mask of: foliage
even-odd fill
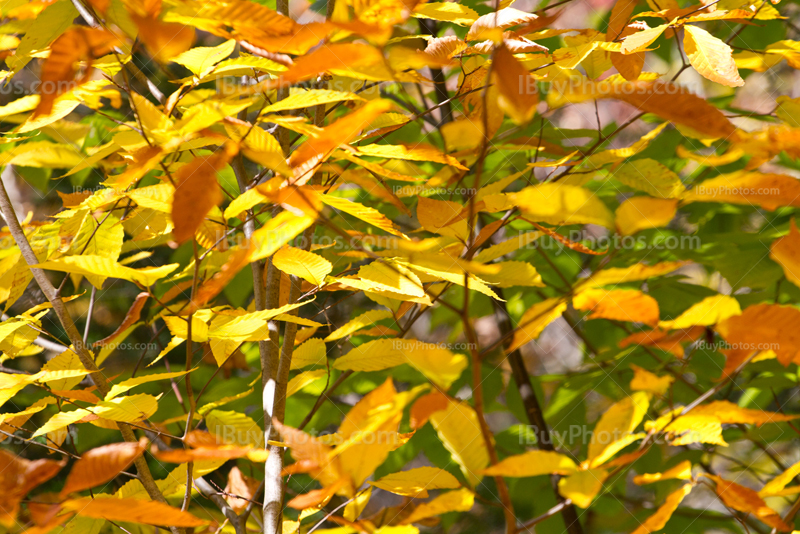
[[[796,4],[719,0],[699,5],[684,0],[595,2],[603,16],[584,16],[585,2],[444,2],[327,0],[325,15],[307,7],[246,0],[15,0],[2,4],[2,78],[13,94],[0,105],[3,241],[0,251],[0,413],[0,530],[11,533],[189,532],[340,533],[495,532],[791,532],[799,509],[798,416],[800,236],[793,216],[800,205],[800,100],[784,94],[800,65]]]

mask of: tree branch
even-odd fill
[[[554,450],[551,433],[544,417],[542,409],[534,390],[520,351],[516,349],[507,355],[512,371],[512,375],[521,396],[527,417],[537,438],[537,447],[541,450],[550,451]],[[551,475],[551,483],[556,499],[560,506],[559,510],[565,523],[567,534],[582,534],[583,530],[575,508],[570,502],[562,497],[558,490],[559,475]],[[498,309],[497,313],[498,323],[502,336],[510,341],[510,334],[513,330],[504,300],[494,302]],[[499,298],[504,299],[502,289],[496,288]]]

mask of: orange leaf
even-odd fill
[[[224,490],[227,495],[225,498],[228,503],[235,512],[240,513],[245,509],[254,496],[259,486],[259,481],[250,477],[245,476],[238,467],[234,466],[230,471],[228,475],[228,482]]]
[[[174,57],[191,48],[195,38],[195,32],[194,28],[177,23],[166,23],[159,20],[158,15],[161,10],[161,0],[143,2],[139,7],[143,12],[130,11],[130,17],[136,25],[139,31],[138,37],[145,45],[152,56],[163,62]]]
[[[612,42],[623,36],[623,30],[627,27],[629,20],[638,0],[617,0],[612,9],[609,20],[606,35],[606,41]]]
[[[289,163],[293,170],[296,185],[302,185],[303,181],[308,179],[317,165],[326,159],[334,149],[355,139],[361,131],[382,114],[390,110],[394,106],[387,100],[375,100],[368,103],[356,111],[336,121],[323,129],[318,136],[310,138],[299,146],[291,155]]]
[[[14,524],[19,506],[20,501],[25,497],[30,490],[53,477],[63,468],[66,463],[43,459],[30,461],[0,449],[0,486],[3,492],[3,497],[0,501],[0,524],[10,527]]]
[[[652,297],[637,290],[622,290],[588,289],[577,294],[573,299],[573,303],[576,309],[583,311],[592,311],[588,319],[596,319],[600,318],[614,320],[632,322],[642,322],[646,324],[655,325],[659,320],[659,310],[657,301]]]
[[[68,476],[65,484],[61,492],[62,496],[100,485],[111,480],[130,465],[143,453],[146,445],[142,442],[124,442],[98,447],[90,450],[83,454],[73,467]]]
[[[517,125],[525,124],[534,116],[539,99],[537,82],[508,49],[504,44],[496,49],[492,71],[492,78],[498,89],[499,95],[498,104]]]
[[[790,230],[787,235],[774,241],[771,247],[770,257],[782,267],[786,278],[796,285],[800,286],[800,233],[793,219],[790,225]]]
[[[204,525],[206,522],[189,513],[159,502],[133,498],[98,498],[69,499],[63,503],[63,508],[74,511],[81,516],[117,521],[131,522],[151,525],[181,527],[192,527]]]
[[[143,308],[149,296],[148,292],[141,292],[137,297],[118,328],[110,335],[102,339],[95,343],[96,346],[102,346],[112,341],[139,320]]]
[[[653,330],[637,332],[630,335],[619,342],[619,347],[624,348],[632,344],[644,346],[652,346],[672,353],[679,357],[683,357],[684,351],[682,344],[695,340],[701,336],[704,332],[706,328],[700,326],[696,326],[691,328],[683,330],[677,330],[670,332],[664,331],[657,328]]]
[[[49,115],[56,97],[70,91],[90,78],[92,70],[92,60],[110,52],[119,40],[112,34],[105,30],[82,27],[75,27],[66,31],[52,43],[50,54],[43,64],[41,75],[41,99],[32,116]],[[86,62],[85,69],[81,78],[76,80],[79,62]]]
[[[176,187],[172,205],[172,217],[174,225],[173,238],[179,244],[191,238],[199,227],[210,210],[221,203],[223,196],[216,175],[225,165],[231,156],[227,151],[215,153],[209,156],[200,156],[179,169],[175,175]]]
[[[718,495],[725,505],[735,510],[751,514],[758,518],[761,521],[779,531],[784,532],[792,531],[792,527],[785,522],[783,520],[778,513],[767,505],[757,492],[751,489],[713,475],[704,475],[716,482],[716,490]]]
[[[729,345],[740,348],[749,348],[753,351],[760,350],[773,349],[779,361],[785,366],[800,359],[800,337],[797,327],[800,322],[800,311],[796,307],[767,304],[759,304],[746,308],[741,315],[731,317],[717,325],[717,330]]]
[[[448,399],[443,393],[436,392],[421,396],[413,405],[410,412],[410,425],[412,429],[418,429],[425,425],[425,424],[433,413],[444,410],[448,407],[449,403]]]

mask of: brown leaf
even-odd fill
[[[112,341],[139,320],[143,308],[149,296],[148,292],[141,292],[137,297],[118,328],[110,335],[102,339],[95,343],[96,346],[101,346]]]
[[[0,501],[0,523],[9,527],[14,524],[19,507],[19,503],[27,494],[32,489],[55,476],[64,466],[67,462],[42,459],[33,461],[18,457],[4,450],[0,450],[0,487],[4,493]]]
[[[191,238],[202,223],[209,211],[221,203],[223,196],[216,175],[227,163],[232,155],[227,151],[220,151],[208,156],[200,156],[179,169],[175,174],[176,188],[172,205],[172,219],[174,224],[173,235],[174,240],[180,244]]]
[[[145,451],[145,442],[123,442],[97,447],[84,453],[71,469],[61,493],[62,497],[72,493],[97,486],[111,480],[128,467]]]
[[[50,54],[43,64],[41,75],[41,99],[33,114],[34,117],[50,114],[56,97],[69,91],[88,80],[92,72],[92,61],[97,58],[110,52],[119,41],[116,36],[105,30],[77,26],[68,30],[56,39],[51,46]],[[80,62],[85,62],[84,71],[80,78],[76,79]]]
[[[777,512],[768,506],[756,491],[714,475],[704,475],[716,482],[716,490],[718,495],[725,505],[735,510],[751,514],[758,518],[761,521],[779,531],[784,532],[792,531],[792,527],[785,522],[783,520]]]
[[[189,513],[159,502],[133,498],[83,498],[64,501],[63,508],[74,511],[81,516],[117,521],[123,521],[160,526],[183,527],[192,527],[204,525],[206,522]]]
[[[492,79],[497,86],[500,97],[498,101],[500,106],[517,125],[525,124],[534,116],[539,99],[537,82],[508,49],[504,44],[496,49],[492,71]]]
[[[152,56],[156,59],[163,62],[168,60],[191,48],[195,38],[195,32],[194,28],[177,23],[164,23],[158,17],[161,11],[161,0],[146,0],[142,2],[127,4],[131,18],[139,30],[138,38],[143,42]]]
[[[324,128],[318,136],[310,138],[299,146],[290,156],[289,163],[294,172],[295,185],[300,185],[311,176],[311,172],[315,169],[317,165],[326,159],[334,149],[343,144],[349,143],[358,136],[361,131],[382,114],[390,110],[394,106],[387,100],[376,100],[368,103],[354,112],[336,121]]]
[[[238,467],[234,466],[230,471],[228,475],[228,482],[224,490],[227,494],[225,498],[228,503],[235,512],[240,513],[248,506],[250,500],[252,500],[259,486],[259,481],[250,477],[245,476]]]

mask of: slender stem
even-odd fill
[[[512,374],[523,402],[526,414],[536,436],[536,446],[541,450],[550,451],[554,450],[553,440],[541,406],[532,385],[530,377],[519,349],[515,350],[508,354],[508,360],[512,370]],[[563,498],[558,490],[559,475],[551,475],[551,484],[556,498],[561,507],[557,510],[560,511],[566,527],[566,532],[570,534],[582,534],[583,530],[575,508],[568,500]],[[505,299],[495,302],[498,309],[496,314],[500,331],[504,338],[510,339],[509,335],[513,330],[507,310]],[[498,296],[503,299],[502,289],[497,288]],[[527,523],[525,527],[532,525],[534,523]]]
[[[88,338],[91,326],[92,319],[94,307],[96,299],[97,288],[94,286],[92,286],[89,307],[87,313],[87,317],[82,340],[84,344],[88,344]]]

